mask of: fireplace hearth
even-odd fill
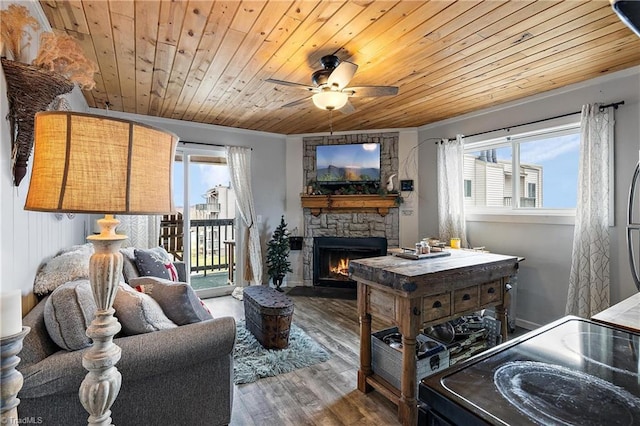
[[[314,237],[313,242],[313,285],[323,287],[356,288],[356,282],[350,279],[348,275],[349,260],[386,255],[387,251],[387,239],[382,237]]]

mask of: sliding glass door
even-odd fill
[[[235,246],[236,224],[235,217],[236,205],[234,192],[230,185],[229,172],[223,147],[213,147],[206,149],[195,149],[178,147],[174,166],[174,201],[179,215],[174,220],[174,227],[182,227],[181,241],[176,241],[176,257],[181,258],[186,264],[191,284],[200,297],[212,297],[231,293],[235,285]]]

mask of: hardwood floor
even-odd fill
[[[291,296],[295,304],[293,322],[304,330],[331,353],[331,358],[325,362],[274,377],[261,379],[253,383],[235,386],[233,411],[231,425],[247,426],[256,425],[264,426],[275,425],[398,425],[397,407],[375,391],[365,395],[357,390],[357,372],[359,364],[359,339],[356,301],[313,297]],[[244,319],[243,303],[229,296],[204,300],[214,316],[232,316],[237,319]],[[373,329],[384,329],[387,325],[374,322]]]

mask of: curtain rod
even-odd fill
[[[573,112],[555,116],[553,117],[537,120],[508,127],[500,128],[492,130],[481,132],[476,133],[468,135],[464,135],[464,137],[471,137],[494,132],[502,130],[510,130],[511,128],[524,126],[532,124],[536,124],[542,122],[565,117],[581,113],[581,111],[576,111],[578,112]],[[621,101],[599,106],[599,109],[602,110],[611,107],[613,107],[616,111],[620,105],[624,105],[625,101]],[[455,138],[449,138],[446,140],[455,140]],[[439,142],[435,142],[436,145],[442,142],[437,141]]]
[[[179,141],[178,144],[187,145],[187,144],[194,145],[201,145],[211,147],[222,148],[226,148],[226,146],[233,146],[231,145],[224,145],[214,144],[199,142],[183,141]],[[250,150],[253,150],[252,146],[251,148],[250,146]]]

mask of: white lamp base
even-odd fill
[[[89,267],[91,288],[97,307],[97,313],[86,333],[93,341],[93,346],[85,353],[82,364],[89,372],[81,384],[79,392],[80,401],[89,414],[88,425],[104,426],[112,424],[111,413],[110,409],[119,392],[121,384],[121,375],[115,366],[121,356],[121,350],[113,341],[113,336],[121,330],[119,322],[113,315],[115,311],[112,306],[117,291],[123,264],[123,259],[119,249],[126,236],[115,234],[115,229],[120,222],[108,214],[104,219],[98,220],[101,230],[100,235],[91,236],[87,238],[94,244],[94,253],[91,257]]]

